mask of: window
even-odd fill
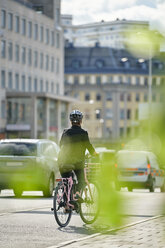
[[[56,74],[59,74],[60,70],[59,65],[60,62],[58,58],[56,60]]]
[[[140,85],[140,78],[138,77],[136,77],[136,85]]]
[[[49,29],[46,29],[46,44],[49,44]]]
[[[43,80],[41,78],[40,83],[40,91],[43,92]]]
[[[138,117],[138,112],[139,114],[138,109],[136,109],[135,112],[135,118],[137,121]]]
[[[25,75],[22,75],[22,91],[25,91],[26,87],[25,89]]]
[[[15,86],[16,90],[19,90],[19,74],[15,74]]]
[[[131,84],[131,77],[129,75],[127,78],[127,83],[130,84]]]
[[[1,27],[4,28],[6,27],[6,11],[5,10],[1,10]]]
[[[35,24],[34,27],[34,40],[38,40],[38,24]]]
[[[113,76],[109,76],[108,78],[108,82],[111,83],[113,83]]]
[[[59,33],[56,33],[56,48],[60,48],[60,37]]]
[[[20,20],[19,16],[16,16],[15,19],[15,32],[18,33],[20,32]]]
[[[5,88],[6,86],[6,75],[4,70],[2,70],[1,73],[1,88]]]
[[[49,57],[50,56],[46,55],[46,65],[45,66],[46,70],[49,70]]]
[[[100,69],[101,68],[104,66],[104,61],[101,60],[97,60],[95,63],[96,67]]]
[[[96,116],[95,114],[96,119],[100,119],[101,117],[101,110],[100,109],[96,109],[95,112]]]
[[[49,92],[49,83],[50,82],[46,81],[46,92]]]
[[[136,101],[138,102],[140,99],[139,93],[136,93]]]
[[[32,22],[30,20],[28,23],[28,38],[32,38]]]
[[[161,85],[164,86],[165,80],[165,78],[163,77],[161,77],[160,82]]]
[[[113,96],[111,92],[106,92],[106,100],[108,101],[112,101],[113,100]]]
[[[99,84],[97,85],[101,84],[101,78],[102,77],[98,76],[96,78],[96,84]]]
[[[74,78],[74,84],[78,84],[79,82],[79,78],[80,77],[76,76]]]
[[[87,93],[85,95],[85,101],[89,101],[90,99],[90,95],[91,94]]]
[[[36,50],[34,53],[34,67],[37,67],[38,65],[38,52]]]
[[[4,58],[6,57],[6,41],[2,40],[1,41],[1,57]]]
[[[156,78],[154,76],[152,79],[152,86],[156,86]]]
[[[127,101],[131,101],[131,94],[128,94],[127,97]]]
[[[2,101],[1,102],[1,118],[4,119],[6,118],[6,104],[4,100]]]
[[[144,97],[144,102],[147,102],[148,100],[148,96],[145,92]]]
[[[22,64],[25,64],[26,62],[26,48],[24,47],[22,47]]]
[[[28,91],[31,92],[32,90],[32,80],[30,75],[28,78]]]
[[[40,41],[43,42],[44,38],[44,29],[42,25],[40,28]]]
[[[38,88],[38,81],[35,77],[34,82],[34,91],[37,92]]]
[[[40,69],[43,69],[44,60],[43,62],[44,58],[43,53],[40,53]]]
[[[16,44],[15,47],[15,61],[18,62],[19,62],[19,45]]]
[[[54,72],[54,57],[52,57],[51,60],[51,72]]]
[[[28,50],[28,65],[31,66],[32,64],[32,49],[30,47]]]
[[[148,78],[146,76],[144,79],[144,85],[147,86],[148,86]]]
[[[131,110],[129,108],[127,111],[127,119],[131,119]]]
[[[11,61],[13,57],[13,47],[12,42],[9,42],[8,45],[8,59]]]
[[[124,119],[125,117],[125,113],[124,109],[120,109],[120,119]]]
[[[12,76],[12,72],[9,72],[8,75],[8,88],[11,89],[13,88]]]
[[[124,101],[124,93],[121,93],[120,96],[120,101]]]
[[[8,30],[13,30],[13,14],[12,13],[8,13]]]
[[[106,119],[112,119],[113,118],[113,114],[112,109],[108,109],[110,108],[106,109]]]
[[[55,42],[54,31],[51,31],[51,46],[54,46]]]
[[[96,101],[101,101],[101,94],[97,93],[96,96]]]
[[[119,78],[119,83],[122,83],[123,79],[122,80],[122,76],[117,77]]]
[[[52,82],[51,85],[51,93],[54,93],[54,82]]]
[[[24,35],[25,37],[26,33],[26,20],[24,19],[22,19],[22,35]]]
[[[90,118],[90,110],[88,109],[87,108],[84,112],[84,116],[86,120],[89,120]]]
[[[89,76],[85,76],[85,83],[88,84],[90,83],[90,77]]]

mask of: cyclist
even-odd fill
[[[65,178],[69,177],[71,175],[72,169],[75,173],[78,181],[76,196],[78,198],[80,197],[80,193],[79,193],[83,186],[84,182],[84,173],[85,153],[86,149],[88,150],[91,155],[95,155],[96,156],[97,154],[94,148],[90,142],[88,136],[88,132],[81,128],[82,121],[83,117],[83,114],[78,110],[73,110],[70,114],[71,127],[67,129],[64,129],[60,142],[60,150],[58,158],[58,163],[60,172],[62,177]]]

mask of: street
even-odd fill
[[[77,214],[73,214],[71,221],[67,227],[62,229],[56,224],[53,213],[50,210],[52,206],[52,198],[43,198],[41,192],[25,192],[21,198],[15,198],[12,191],[2,191],[0,195],[0,248],[14,248],[25,247],[31,248],[36,247],[45,248],[75,239],[81,238],[98,232],[97,223],[90,225],[85,225]],[[155,216],[160,215],[162,212],[164,194],[159,192],[157,189],[155,193],[149,193],[148,190],[135,190],[132,192],[128,192],[124,189],[119,194],[123,195],[124,203],[124,208],[121,212],[125,224],[135,222]]]

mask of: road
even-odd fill
[[[52,198],[43,198],[41,192],[27,192],[19,199],[15,198],[12,191],[2,191],[0,195],[0,248],[47,248],[61,243],[62,242],[80,238],[95,233],[99,231],[96,228],[97,224],[89,225],[85,225],[77,214],[73,214],[70,224],[65,228],[59,228],[54,219],[53,213],[49,210],[52,206]],[[120,193],[123,198],[125,203],[121,213],[124,217],[125,223],[130,223],[158,215],[162,213],[162,207],[165,194],[158,191],[154,193],[150,193],[146,190],[138,190],[131,192],[124,190]]]

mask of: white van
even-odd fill
[[[122,150],[117,152],[117,165],[116,163],[117,171],[117,180],[118,190],[122,187],[127,187],[129,191],[132,191],[132,189],[137,188],[146,188],[150,190],[150,192],[154,192],[155,187],[156,188],[160,188],[163,193],[165,190],[165,175],[164,170],[160,169],[157,160],[156,156],[151,152],[145,151],[136,151]]]

